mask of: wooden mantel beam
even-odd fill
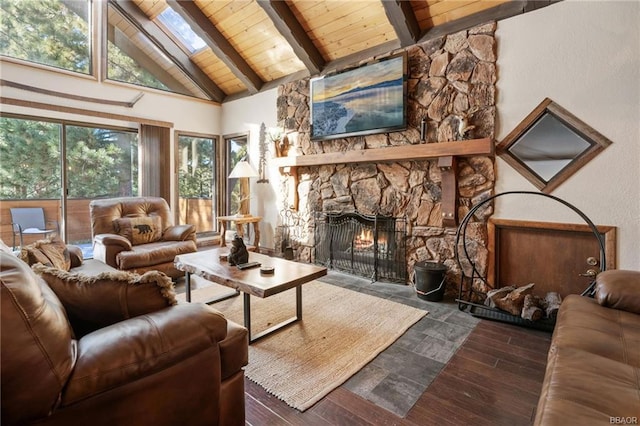
[[[494,151],[493,141],[488,138],[459,141],[396,146],[358,150],[354,151],[340,152],[283,157],[273,159],[274,164],[281,168],[286,167],[317,166],[331,164],[408,161],[425,160],[448,156],[459,156],[492,155]]]

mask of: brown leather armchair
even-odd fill
[[[35,424],[50,425],[179,425],[244,425],[244,372],[242,368],[247,363],[248,346],[246,329],[226,319],[216,310],[204,304],[183,304],[168,306],[132,317],[123,311],[124,320],[118,321],[112,297],[104,302],[106,292],[72,286],[62,290],[35,274],[28,265],[11,254],[0,253],[1,313],[1,422],[3,426]],[[83,312],[110,324],[100,328],[81,331],[76,318],[69,322],[70,313],[79,306]],[[133,294],[142,286],[138,282],[127,291],[133,300]],[[149,300],[142,300],[142,306],[149,307]],[[149,296],[149,285],[144,292]]]
[[[94,247],[94,258],[99,260],[117,269],[139,273],[154,270],[161,271],[174,278],[181,277],[183,273],[174,268],[173,260],[176,255],[197,251],[195,229],[193,225],[174,225],[171,211],[166,201],[159,197],[122,197],[124,198],[101,199],[90,202],[90,214]]]

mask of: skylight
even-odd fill
[[[191,28],[189,24],[176,12],[171,7],[167,7],[158,17],[158,18],[190,51],[192,53],[204,47],[206,44]]]

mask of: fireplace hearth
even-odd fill
[[[375,215],[366,215],[355,212],[316,212],[314,216],[314,231],[315,243],[314,262],[325,266],[329,268],[369,278],[373,282],[381,280],[406,284],[406,219]]]

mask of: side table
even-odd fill
[[[238,236],[244,237],[244,224],[253,224],[254,236],[253,246],[255,246],[254,252],[259,253],[259,245],[260,235],[259,224],[262,218],[263,217],[251,216],[240,216],[232,215],[230,216],[219,216],[217,220],[220,226],[220,246],[225,248],[226,244],[225,234],[228,227],[227,223],[235,223]]]

